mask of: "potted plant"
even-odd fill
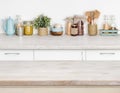
[[[44,15],[39,15],[38,17],[34,19],[34,25],[37,30],[38,28],[38,35],[43,36],[48,35],[48,28],[50,25],[50,20],[52,19]]]

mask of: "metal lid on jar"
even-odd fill
[[[33,24],[33,21],[24,21],[23,24],[29,25]]]

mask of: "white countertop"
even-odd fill
[[[20,86],[18,85],[27,86],[39,86],[37,85],[44,86],[55,86],[53,85],[60,86],[72,86],[91,85],[100,85],[109,86],[113,85],[114,86],[119,85],[120,87],[120,62],[77,62],[71,61],[73,62],[0,62],[0,86],[7,86],[5,85],[14,86]]]
[[[46,36],[40,36],[36,35],[30,36],[24,36],[20,38],[21,37],[15,36],[7,36],[4,34],[0,34],[0,49],[120,49],[120,36],[86,36],[88,35],[82,36],[75,36],[77,37],[71,36],[65,36],[67,35],[59,36],[50,36],[52,35]]]

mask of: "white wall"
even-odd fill
[[[43,14],[47,15],[52,18],[52,23],[60,23],[64,24],[64,20],[63,19],[68,16],[70,16],[76,14],[84,14],[85,11],[90,10],[99,9],[97,10],[101,11],[101,17],[99,19],[99,25],[101,24],[102,20],[104,14],[111,14],[116,15],[117,23],[118,24],[120,24],[120,15],[119,4],[120,6],[119,0],[0,0],[0,20],[1,20],[9,16],[12,16],[13,18],[18,14],[22,16],[23,20],[31,20],[38,15],[43,13]],[[0,33],[3,32],[1,26],[0,31]],[[1,24],[2,24],[2,20],[0,23]],[[119,25],[118,26],[119,28]]]

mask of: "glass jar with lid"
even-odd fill
[[[112,31],[113,30],[117,30],[116,20],[114,15],[112,15],[110,16],[111,26]]]
[[[33,33],[33,22],[31,21],[24,21],[24,35],[32,35]]]
[[[105,15],[104,16],[104,20],[103,29],[105,30],[109,30],[110,29],[110,25],[109,16]]]
[[[71,24],[71,36],[78,36],[79,32],[78,34],[78,25],[77,24],[73,24],[72,26]]]

